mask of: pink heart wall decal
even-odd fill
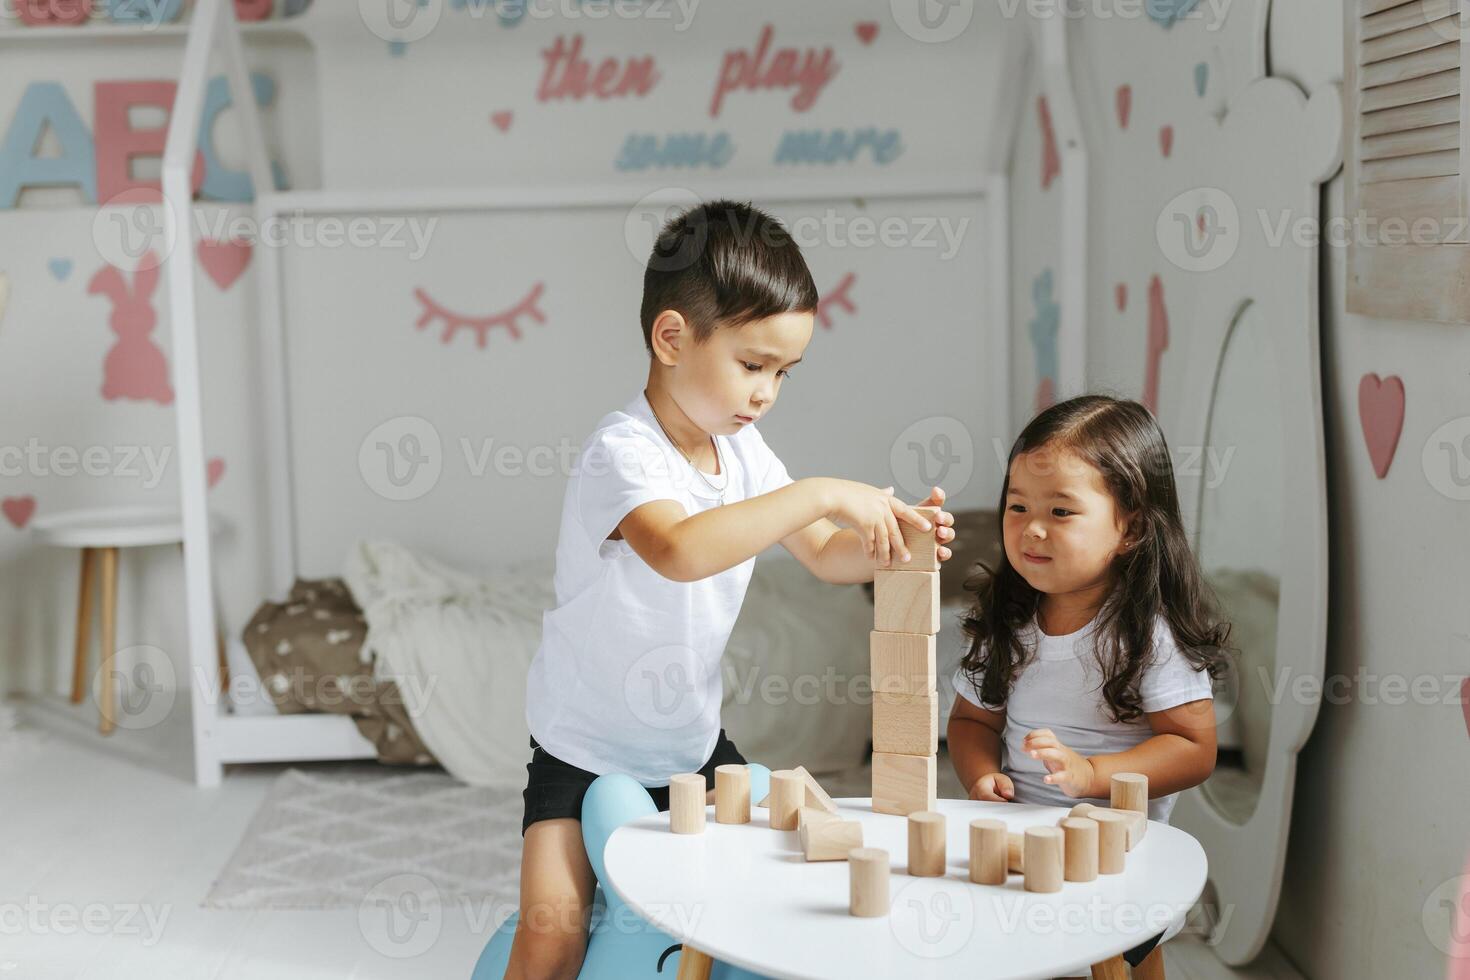
[[[1393,376],[1381,379],[1377,374],[1369,373],[1361,378],[1358,391],[1358,406],[1361,426],[1366,446],[1376,475],[1380,479],[1385,477],[1390,467],[1402,429],[1405,411],[1405,391],[1401,377]]]
[[[1131,116],[1132,98],[1132,90],[1130,85],[1123,85],[1118,87],[1115,97],[1117,114],[1120,128],[1127,130]]]
[[[878,26],[877,22],[871,21],[860,22],[855,25],[855,32],[860,41],[866,45],[871,44],[878,32]]]
[[[513,112],[509,110],[502,110],[491,114],[490,119],[493,125],[502,132],[507,132],[511,127],[513,120]]]
[[[0,510],[15,528],[24,528],[33,515],[36,509],[36,501],[34,496],[28,496],[6,498],[0,502]]]
[[[225,461],[219,457],[214,457],[207,461],[206,475],[208,487],[213,488],[221,479],[225,471]]]
[[[238,279],[248,265],[253,251],[250,243],[234,239],[222,241],[201,239],[197,247],[197,253],[200,264],[209,276],[221,290],[228,290]]]
[[[1174,129],[1171,125],[1167,125],[1161,128],[1159,135],[1161,151],[1165,158],[1171,157],[1174,141]]]

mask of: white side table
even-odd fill
[[[1208,862],[1199,843],[1186,832],[1155,821],[1128,857],[1126,871],[1084,883],[1066,882],[1059,893],[1026,893],[1021,876],[1012,874],[1005,885],[979,885],[968,881],[968,824],[975,818],[1000,818],[1015,832],[1034,825],[1053,826],[1067,808],[940,799],[936,808],[946,816],[947,861],[943,877],[912,877],[907,874],[907,818],[873,812],[869,799],[836,799],[840,817],[861,822],[865,846],[887,849],[891,868],[889,916],[857,919],[848,913],[849,875],[847,861],[806,863],[795,831],[770,830],[768,810],[754,807],[750,824],[717,824],[711,805],[703,834],[673,835],[666,812],[640,817],[613,831],[604,851],[605,881],[634,911],[684,944],[679,977],[709,969],[710,956],[769,977],[791,980],[849,980],[856,977],[901,977],[907,980],[1022,980],[1091,974],[1097,980],[1126,980],[1129,971],[1120,954],[1182,920],[1205,886]]]
[[[114,689],[112,682],[112,660],[116,652],[116,605],[118,555],[121,548],[176,544],[182,551],[183,541],[182,517],[176,509],[145,506],[120,506],[62,511],[32,521],[31,530],[44,545],[81,549],[74,665],[70,701],[75,704],[82,701],[86,687],[94,578],[100,565],[101,581],[101,659],[104,681],[99,700],[99,731],[106,736],[115,729]],[[223,632],[217,636],[222,688],[228,684]]]

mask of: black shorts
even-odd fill
[[[536,821],[568,817],[580,820],[583,798],[597,774],[573,766],[550,754],[531,737],[530,746],[534,751],[531,761],[527,764],[528,780],[524,793],[523,836],[530,825]],[[727,764],[747,764],[746,760],[721,728],[710,758],[699,771],[706,779],[707,786],[713,788],[715,767]],[[647,788],[658,811],[667,811],[669,807],[669,791],[667,786]]]

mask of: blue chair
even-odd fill
[[[629,775],[609,774],[594,780],[583,801],[581,821],[584,844],[599,885],[595,892],[591,932],[580,976],[582,980],[660,980],[677,974],[681,943],[642,919],[605,885],[604,848],[613,831],[631,820],[658,812],[647,790]],[[518,917],[513,915],[494,933],[474,968],[471,980],[501,980],[505,972]],[[765,980],[760,976],[716,960],[711,974],[712,980]],[[769,768],[751,763],[751,801],[763,799],[769,791]]]

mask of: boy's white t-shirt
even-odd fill
[[[953,677],[954,690],[973,704],[991,711],[1005,710],[1002,769],[1014,782],[1016,802],[1070,807],[1083,801],[1108,805],[1109,801],[1072,798],[1043,780],[1048,772],[1042,760],[1031,758],[1021,747],[1027,732],[1041,728],[1051,729],[1060,742],[1083,756],[1121,753],[1154,736],[1146,716],[1127,723],[1116,723],[1108,713],[1102,690],[1102,677],[1093,648],[1093,632],[1099,622],[1097,618],[1072,634],[1051,636],[1041,632],[1034,620],[1020,633],[1022,644],[1035,651],[1014,679],[1012,691],[1004,705],[984,704],[977,688],[960,668]],[[1209,674],[1195,670],[1180,651],[1166,620],[1160,615],[1155,625],[1153,658],[1139,680],[1142,712],[1160,711],[1213,696]],[[1150,800],[1150,819],[1167,822],[1178,793]]]
[[[794,481],[752,424],[729,436],[716,436],[723,473],[699,475],[661,430],[643,393],[622,409],[603,417],[585,443],[565,493],[555,563],[556,607],[544,613],[542,640],[528,673],[526,715],[531,736],[554,757],[594,773],[625,772],[647,787],[666,786],[673,774],[698,771],[709,758],[718,737],[722,693],[721,660],[753,570],[755,558],[700,581],[684,583],[666,579],[644,562],[625,540],[606,540],[628,513],[651,500],[676,500],[690,515],[721,505],[721,493],[704,480],[722,487],[726,505],[773,491]]]

